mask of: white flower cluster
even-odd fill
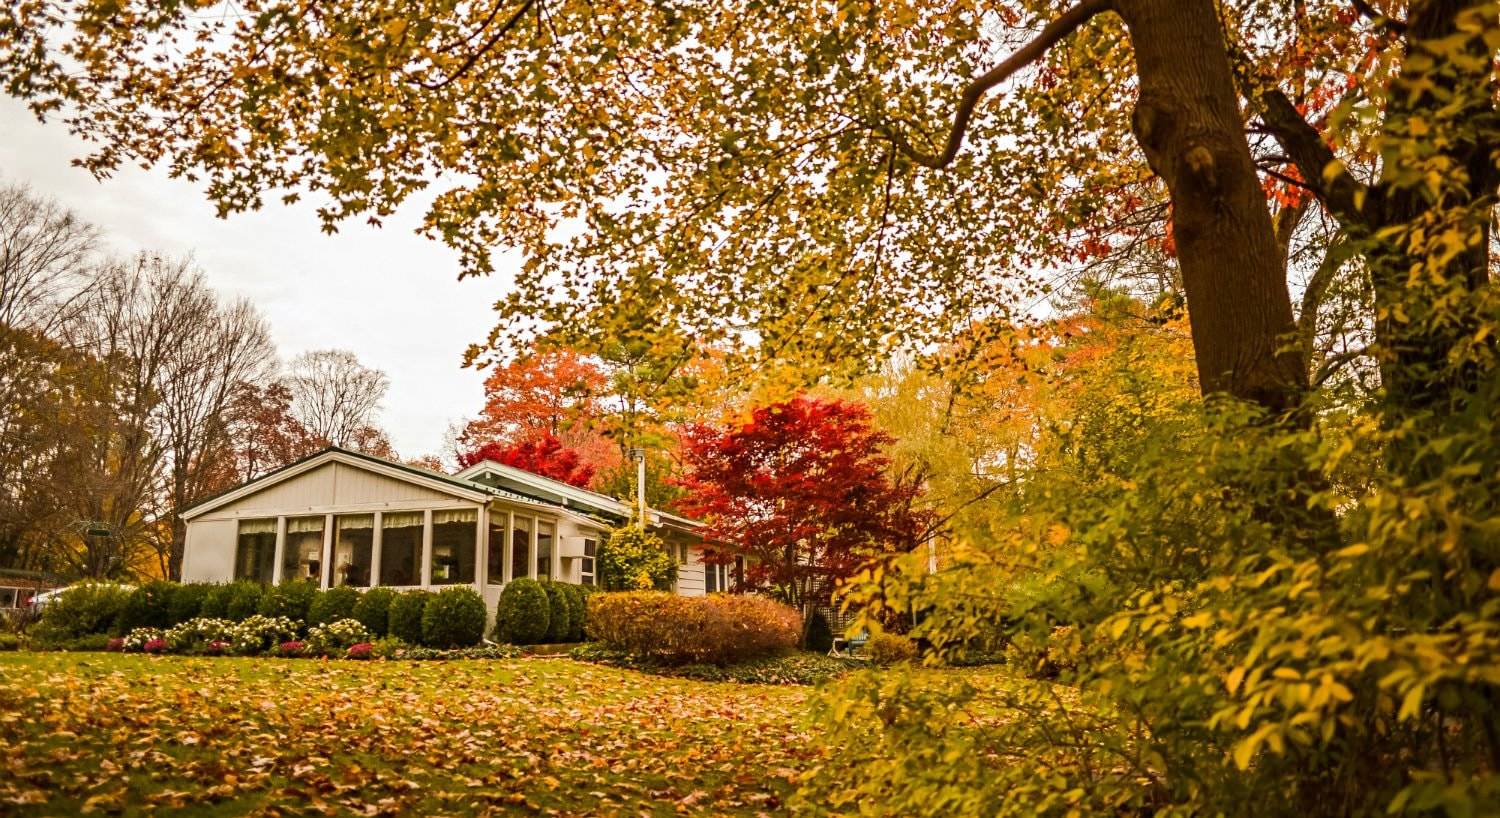
[[[264,652],[296,637],[297,625],[294,621],[286,617],[270,617],[257,614],[251,616],[240,622],[231,624],[227,631],[227,641],[232,642],[234,653],[245,654],[255,654]]]
[[[209,643],[217,641],[232,642],[231,633],[235,623],[221,619],[200,617],[185,621],[166,631],[163,637],[169,650],[173,652],[186,652],[206,648]]]
[[[124,636],[121,650],[133,652],[139,652],[143,650],[145,644],[150,641],[163,638],[163,632],[155,628],[135,628]]]
[[[314,652],[324,654],[344,651],[354,644],[371,641],[372,636],[363,624],[356,620],[344,618],[325,625],[314,626],[308,633],[307,642],[308,648]]]

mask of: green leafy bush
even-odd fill
[[[42,610],[42,615],[34,634],[41,641],[57,641],[68,640],[87,635],[108,633],[114,629],[132,594],[132,590],[113,583],[97,583],[85,582],[76,584],[51,599]]]
[[[206,583],[189,583],[178,585],[173,592],[168,609],[169,624],[173,626],[204,615],[201,610],[210,593],[216,586]]]
[[[5,632],[0,634],[0,651],[14,651],[19,649],[21,644],[21,639],[19,635],[14,633]]]
[[[804,647],[808,650],[822,654],[827,654],[832,650],[834,635],[825,614],[821,611],[815,611],[808,624],[806,638]]]
[[[873,634],[864,647],[864,651],[872,662],[883,666],[912,661],[918,656],[917,645],[910,637],[898,634],[886,633]]]
[[[542,584],[548,599],[548,609],[549,613],[547,630],[544,638],[545,642],[553,644],[567,642],[572,632],[571,609],[565,583],[547,582]]]
[[[177,585],[168,581],[155,580],[136,587],[130,594],[114,628],[118,633],[137,628],[151,628],[164,629],[171,626],[171,608]]]
[[[224,617],[232,621],[243,621],[259,614],[261,603],[268,590],[265,586],[251,580],[238,580],[228,585],[228,595]]]
[[[581,642],[584,637],[587,607],[585,586],[569,584],[562,584],[562,588],[566,594],[568,604],[570,625],[569,633],[564,641],[573,642]]]
[[[393,589],[382,587],[376,587],[362,593],[352,612],[352,618],[358,620],[377,638],[386,636],[389,630],[389,609],[397,594]]]
[[[482,598],[473,588],[458,586],[446,588],[432,596],[428,601],[422,615],[422,645],[435,648],[456,648],[474,646],[482,640],[486,622],[486,608]]]
[[[347,585],[319,591],[314,595],[308,608],[307,621],[309,627],[330,624],[339,620],[353,618],[353,612],[360,599],[361,592],[355,588]]]
[[[319,591],[317,585],[308,580],[289,580],[266,589],[259,602],[258,611],[261,615],[269,617],[284,617],[295,622],[307,623],[310,608]]]
[[[633,524],[627,524],[611,531],[599,545],[597,564],[601,587],[613,591],[648,590],[669,590],[675,577],[676,567],[662,539]]]
[[[387,634],[412,645],[421,644],[423,636],[423,616],[425,607],[432,594],[422,590],[414,590],[398,594],[389,607],[389,613]]]
[[[588,599],[587,627],[589,637],[607,647],[672,664],[705,663],[725,665],[784,653],[797,645],[801,631],[801,616],[789,606],[760,597],[737,595],[714,595],[703,597],[683,597],[661,591],[598,593]]]
[[[540,582],[527,578],[519,578],[506,585],[498,601],[496,619],[496,633],[499,640],[516,644],[537,644],[546,638],[550,622],[550,599]]]
[[[354,619],[344,618],[332,622],[315,625],[310,628],[305,643],[305,649],[316,655],[337,658],[343,657],[353,645],[370,642],[371,634],[363,624]]]

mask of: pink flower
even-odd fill
[[[351,659],[368,659],[372,656],[373,645],[367,642],[363,642],[352,645],[348,650],[347,657]]]
[[[119,652],[123,651],[124,643],[124,638],[116,637],[109,640],[106,646],[106,650],[110,652]]]
[[[161,653],[165,651],[167,646],[163,639],[158,638],[146,641],[141,649],[146,653],[151,654]]]
[[[219,655],[227,652],[229,647],[229,643],[221,640],[216,640],[211,642],[207,646],[207,652],[212,655]]]
[[[304,648],[304,642],[296,640],[293,640],[282,643],[279,647],[279,653],[283,655],[292,656],[298,655],[302,653]]]

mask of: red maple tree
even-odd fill
[[[595,467],[583,461],[578,451],[562,446],[558,438],[547,432],[513,444],[491,442],[459,454],[460,465],[465,468],[486,460],[494,461],[579,487],[587,487],[594,475]]]
[[[764,591],[800,608],[807,619],[816,607],[827,604],[838,580],[850,576],[863,562],[880,553],[910,549],[919,544],[931,520],[928,512],[915,507],[919,487],[890,478],[890,461],[881,452],[893,439],[875,427],[868,409],[860,404],[802,396],[754,409],[748,421],[723,427],[696,425],[686,431],[681,452],[686,471],[676,482],[687,491],[677,507],[707,524],[706,539],[715,542],[705,559],[712,564],[738,563],[743,558],[739,589]]]

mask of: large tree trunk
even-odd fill
[[[1126,24],[1135,53],[1140,90],[1132,127],[1151,167],[1167,183],[1173,207],[1172,226],[1187,299],[1198,372],[1203,394],[1225,393],[1258,404],[1277,414],[1295,409],[1306,386],[1305,366],[1292,340],[1295,329],[1282,255],[1247,143],[1220,24],[1212,0],[1119,0],[1114,7]]]

